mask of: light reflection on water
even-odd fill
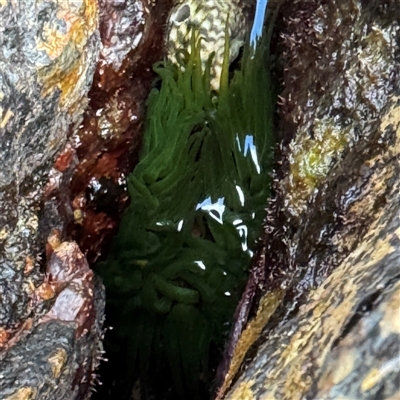
[[[258,159],[256,146],[254,143],[254,136],[252,135],[246,135],[245,138],[244,144],[243,155],[246,157],[248,153],[249,153],[256,168],[257,173],[260,174],[261,170]],[[236,135],[236,140],[239,151],[242,152],[242,148],[239,137],[237,136]]]
[[[221,224],[223,224],[223,214],[225,210],[226,207],[224,203],[225,199],[224,197],[218,199],[217,202],[213,203],[211,198],[210,196],[204,200],[200,203],[198,203],[196,207],[196,211],[200,209],[206,212],[214,219]]]
[[[205,271],[206,267],[203,261],[199,260],[194,261],[195,264],[199,266],[203,271],[204,269]]]
[[[251,252],[248,248],[248,240],[247,242],[248,236],[248,228],[243,222],[241,219],[235,219],[237,220],[233,221],[233,225],[235,226],[237,231],[239,235],[242,239],[242,250],[245,252],[249,250],[250,254]]]
[[[183,219],[179,221],[177,228],[178,231],[181,231],[183,226],[184,221]]]
[[[196,206],[196,211],[201,210],[207,213],[214,219],[221,224],[223,224],[223,215],[225,211],[226,207],[224,203],[225,199],[220,197],[217,202],[213,203],[210,196]],[[253,253],[248,246],[248,228],[242,219],[235,219],[233,222],[233,226],[235,226],[242,243],[242,248],[243,252],[247,252],[252,258]],[[183,219],[178,224],[177,230],[180,231],[183,225]],[[253,213],[251,218],[255,218],[255,213]],[[200,266],[199,261],[194,262]],[[242,205],[245,203],[243,201]]]
[[[240,186],[237,185],[235,186],[238,193],[239,199],[242,206],[244,206],[245,202],[245,199],[243,191]]]
[[[211,196],[209,196],[198,203],[195,208],[196,211],[203,211],[220,224],[224,224],[224,214],[226,211],[225,197],[220,197],[214,203]],[[258,160],[257,149],[254,143],[254,135],[245,135],[244,144],[242,147],[238,136],[236,136],[236,140],[239,151],[243,154],[244,157],[249,156],[253,162],[256,170],[259,175],[261,172],[261,168]],[[235,219],[233,223],[241,240],[243,252],[247,252],[251,258],[253,256],[253,252],[249,249],[248,240],[248,228],[245,222],[240,219]],[[243,190],[237,183],[235,186],[241,206],[244,207],[245,203],[245,195]],[[183,226],[185,222],[183,218],[175,225],[178,232],[182,231]],[[158,221],[155,225],[162,226],[167,226],[171,224],[171,221]],[[201,261],[195,261],[196,264],[205,269],[205,264]],[[254,211],[251,215],[251,219],[255,219],[255,214]]]
[[[254,139],[253,135],[246,135],[245,140],[244,153],[243,153],[245,157],[249,151],[250,155],[255,165],[258,174],[260,174],[261,170],[258,160],[256,147],[254,144]]]
[[[207,198],[197,204],[195,208],[196,211],[200,210],[206,213],[220,224],[224,224],[224,214],[226,210],[225,199],[224,197],[219,198],[214,203],[210,195]],[[256,171],[259,175],[261,172],[261,168],[258,160],[257,149],[254,143],[254,136],[249,134],[245,136],[243,149],[238,136],[236,136],[236,140],[239,151],[243,154],[244,158],[249,155],[255,166]],[[232,222],[237,231],[242,243],[242,250],[248,253],[252,258],[253,252],[249,249],[248,242],[248,228],[242,219],[237,219]],[[244,206],[245,202],[245,196],[243,190],[239,185],[235,185],[241,206]],[[183,224],[183,219],[178,224],[177,229],[179,232],[182,228]],[[253,211],[251,218],[255,219],[255,214]]]
[[[251,32],[250,39],[250,43],[253,48],[257,47],[256,46],[257,41],[261,38],[264,23],[266,8],[267,8],[268,0],[257,0],[256,9],[254,20]]]

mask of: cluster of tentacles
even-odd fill
[[[210,89],[210,60],[204,72],[201,67],[199,42],[193,34],[191,54],[184,57],[184,69],[162,62],[153,67],[161,79],[151,94],[148,103],[148,117],[140,161],[127,180],[131,203],[123,218],[119,232],[113,243],[108,259],[97,267],[107,287],[109,310],[115,310],[113,321],[117,334],[127,342],[128,370],[139,372],[143,387],[165,368],[170,369],[176,392],[183,398],[200,398],[211,373],[209,359],[210,352],[220,351],[229,329],[230,322],[245,282],[254,244],[260,229],[269,188],[269,171],[272,154],[271,94],[266,57],[266,46],[261,43],[256,50],[248,47],[245,51],[241,67],[229,80],[229,61],[224,62],[219,94]],[[229,58],[226,48],[225,61]]]

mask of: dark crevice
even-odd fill
[[[354,314],[345,326],[341,334],[333,343],[331,349],[333,349],[338,346],[341,341],[352,331],[362,318],[371,313],[381,301],[382,297],[382,293],[387,293],[388,288],[400,279],[400,274],[390,279],[383,287],[378,290],[374,292],[364,299],[359,305],[356,310]]]

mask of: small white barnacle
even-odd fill
[[[211,87],[217,91],[219,87],[222,68],[225,45],[226,29],[229,40],[229,61],[230,63],[238,56],[240,49],[244,43],[245,37],[249,29],[249,19],[241,4],[238,0],[188,0],[180,2],[174,6],[169,15],[167,23],[166,41],[167,49],[167,56],[170,61],[178,64],[177,55],[183,50],[190,52],[190,44],[192,29],[196,29],[201,38],[200,51],[203,67],[213,52],[215,52],[211,67]]]

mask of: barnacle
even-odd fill
[[[269,175],[272,153],[271,93],[266,58],[266,44],[258,46],[255,52],[248,46],[240,69],[228,82],[229,50],[226,40],[218,95],[212,92],[210,78],[213,54],[202,64],[201,41],[195,29],[191,36],[190,52],[184,53],[185,68],[181,69],[169,62],[155,64],[154,68],[161,79],[160,89],[153,89],[148,102],[148,116],[140,161],[127,180],[131,203],[124,216],[107,260],[97,267],[103,277],[108,291],[109,313],[116,319],[117,309],[121,319],[114,322],[119,334],[127,343],[127,357],[133,371],[139,371],[143,386],[152,381],[159,383],[162,368],[170,369],[176,392],[183,398],[200,398],[207,390],[212,371],[209,355],[211,351],[220,351],[229,329],[231,319],[245,282],[255,240],[258,236],[263,216],[263,210],[269,191]]]

